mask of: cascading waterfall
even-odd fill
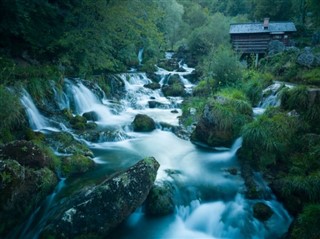
[[[139,65],[141,65],[143,60],[143,56],[144,48],[141,48],[138,53],[138,59]]]
[[[28,92],[24,89],[22,91],[21,104],[25,107],[26,113],[28,117],[30,127],[34,130],[39,130],[44,129],[49,127],[49,124],[46,118],[42,115],[41,115],[39,111],[35,105],[31,97]]]
[[[143,86],[151,82],[144,73],[127,73],[118,75],[125,82],[126,96],[122,100],[123,110],[116,115],[112,113],[112,104],[107,105],[79,80],[77,82],[66,80],[64,93],[68,99],[55,97],[63,106],[67,101],[77,114],[94,111],[98,114],[101,127],[111,124],[118,125],[113,130],[120,133],[118,139],[112,142],[88,142],[89,146],[95,155],[95,161],[98,165],[94,170],[86,175],[82,180],[93,180],[126,168],[130,166],[142,158],[149,156],[154,156],[160,164],[156,180],[160,182],[166,180],[174,184],[176,197],[175,201],[176,209],[174,214],[158,218],[150,218],[145,216],[142,208],[137,209],[110,237],[115,239],[130,239],[151,238],[163,239],[172,238],[211,238],[246,239],[279,238],[288,229],[291,218],[279,202],[273,197],[267,200],[259,200],[270,206],[274,212],[273,216],[266,222],[261,222],[253,217],[252,205],[258,201],[246,199],[243,194],[244,182],[239,174],[233,175],[227,173],[226,169],[239,167],[236,158],[236,153],[242,143],[242,138],[238,138],[230,149],[219,151],[197,147],[190,142],[179,138],[171,132],[157,129],[149,133],[142,133],[132,132],[129,126],[136,114],[141,113],[149,115],[157,122],[163,122],[173,125],[178,125],[178,116],[182,113],[176,114],[171,112],[178,104],[181,99],[177,97],[167,98],[162,95],[161,90],[150,90]],[[39,210],[43,215],[38,215],[39,223],[30,223],[24,232],[31,238],[36,238],[43,222],[48,218],[47,212],[56,205],[62,202],[57,198],[61,190],[56,190],[57,195],[51,197],[50,206],[44,210]],[[187,72],[169,72],[159,68],[157,74],[167,78],[169,74],[179,74],[184,85],[190,84],[181,77],[191,72],[189,67],[182,65]],[[157,101],[161,107],[150,108],[148,103],[150,100]],[[65,188],[73,186],[72,178],[69,182],[63,182]],[[35,124],[34,129],[43,128],[44,122]],[[30,98],[26,93],[22,99],[22,103],[27,105],[26,99]],[[40,114],[37,110],[37,118],[29,114],[30,119],[39,118]],[[127,128],[126,136],[119,128]]]

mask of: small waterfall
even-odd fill
[[[143,56],[144,48],[140,48],[139,52],[138,53],[138,57],[139,65],[142,65]]]
[[[105,123],[111,123],[113,118],[113,114],[110,111],[107,106],[103,104],[93,92],[85,86],[84,86],[82,82],[78,82],[75,84],[68,80],[66,81],[68,85],[67,90],[70,91],[69,94],[72,98],[73,102],[74,102],[75,112],[80,115],[87,112],[92,112],[92,111],[96,113],[98,117],[100,122]]]
[[[46,118],[42,115],[40,113],[34,103],[31,97],[28,92],[24,89],[22,91],[22,96],[20,100],[23,106],[25,107],[26,113],[27,114],[30,126],[33,130],[40,130],[49,127],[49,124]]]
[[[60,110],[67,109],[71,108],[70,107],[70,102],[68,96],[64,93],[66,92],[57,90],[55,86],[53,85],[52,87],[54,94],[55,101],[57,104]]]
[[[282,87],[286,87],[291,88],[294,86],[290,84],[286,84],[279,82],[275,82],[275,83],[269,86],[265,89],[262,91],[263,95],[268,95],[264,97],[263,98],[258,105],[258,107],[253,108],[254,115],[259,115],[263,114],[266,108],[269,107],[273,106],[274,107],[280,106],[280,94]]]

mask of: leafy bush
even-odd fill
[[[242,77],[243,72],[238,58],[230,48],[221,46],[219,48],[211,52],[204,60],[201,70],[205,78],[211,79],[215,79],[217,81],[216,88],[226,87],[230,87],[235,86],[240,84]]]

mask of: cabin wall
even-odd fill
[[[263,33],[256,33],[254,34],[231,34],[231,39],[234,50],[244,53],[264,53],[267,51],[269,42],[272,40],[278,40],[282,42],[287,46],[289,45],[290,34],[286,33],[277,34]]]

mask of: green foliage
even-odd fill
[[[206,97],[210,96],[215,92],[216,86],[216,81],[212,79],[208,79],[206,80],[201,80],[196,86],[193,90],[193,96]]]
[[[280,180],[282,187],[282,193],[286,196],[295,195],[299,196],[299,198],[305,202],[319,202],[320,198],[320,175],[319,173],[315,173],[307,176],[289,176],[281,180]]]
[[[320,233],[319,229],[320,225],[320,204],[309,204],[304,207],[303,212],[299,215],[297,220],[294,224],[293,230],[291,235],[293,239],[307,238],[310,239],[316,239],[320,238]]]
[[[201,70],[204,74],[204,78],[213,79],[217,80],[217,88],[234,86],[239,85],[242,77],[242,70],[238,58],[230,48],[221,46],[216,51],[212,51],[205,59]]]
[[[180,119],[185,126],[188,126],[195,122],[197,122],[199,119],[206,103],[207,98],[197,97],[192,97],[185,99],[182,104],[182,115],[181,119]],[[194,109],[197,111],[193,113],[189,111],[192,109]]]
[[[13,139],[15,137],[11,134],[11,130],[22,123],[24,119],[23,110],[18,97],[9,90],[2,85],[0,85],[0,120],[0,142],[7,142]]]
[[[268,85],[272,84],[272,75],[267,73],[261,73],[257,71],[252,70],[248,70],[244,72],[244,74],[243,79],[241,87],[245,93],[252,103],[253,105],[257,105],[260,101],[262,98],[262,92]]]
[[[250,149],[253,152],[252,157],[259,157],[258,166],[263,167],[267,166],[271,164],[276,164],[280,160],[285,160],[286,156],[289,152],[292,138],[293,138],[296,132],[298,123],[296,119],[287,115],[287,114],[275,109],[269,108],[264,114],[260,116],[254,121],[248,124],[243,127],[242,132],[244,148]],[[252,158],[253,161],[257,159]]]

